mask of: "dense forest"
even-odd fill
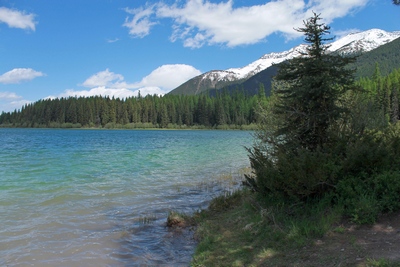
[[[395,123],[400,119],[399,112],[400,108],[399,104],[400,74],[400,69],[397,69],[385,76],[381,75],[380,66],[376,63],[374,73],[371,77],[367,77],[361,78],[357,81],[357,85],[361,88],[365,99],[368,99],[369,107],[379,110],[385,119],[385,121]]]
[[[241,128],[256,122],[256,114],[255,110],[259,103],[267,100],[263,91],[257,95],[249,96],[242,92],[231,94],[223,92],[212,97],[205,94],[195,96],[173,95],[158,96],[154,95],[140,96],[123,99],[97,96],[91,97],[73,97],[57,99],[45,99],[23,106],[21,110],[17,110],[13,112],[3,112],[0,116],[0,125],[8,127],[40,127],[63,128],[97,127],[102,128],[175,128],[195,127],[218,128]]]

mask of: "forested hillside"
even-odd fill
[[[256,122],[255,110],[260,101],[265,101],[265,96],[247,96],[242,93],[231,94],[223,93],[212,97],[204,95],[195,96],[173,95],[159,96],[155,95],[141,96],[124,99],[104,97],[99,96],[86,98],[82,97],[77,98],[73,97],[68,98],[40,100],[34,103],[26,105],[20,110],[0,114],[0,125],[8,127],[57,127],[68,128],[72,127],[141,128],[178,128],[196,126],[209,127],[238,127]]]
[[[382,75],[380,66],[377,62],[374,68],[373,75],[359,79],[358,84],[365,92],[366,96],[371,99],[371,103],[375,105],[378,110],[380,110],[385,117],[387,121],[396,122],[400,119],[400,114],[399,112],[400,108],[399,104],[400,82],[400,69],[397,69],[386,75]]]
[[[355,74],[356,78],[371,77],[374,73],[376,64],[379,65],[381,75],[385,76],[394,70],[400,67],[400,49],[400,38],[392,42],[391,42],[369,52],[359,55],[355,63],[349,65],[350,68],[356,68],[356,72]],[[261,82],[264,86],[266,94],[269,97],[271,89],[273,76],[274,77],[279,69],[275,66],[271,66],[243,82],[225,87],[222,89],[232,92],[239,88],[239,89],[244,91],[250,95],[257,94]],[[210,90],[214,95],[217,90]]]
[[[353,66],[357,67],[356,77],[369,77],[374,74],[376,62],[379,66],[382,75],[387,75],[395,69],[400,68],[400,38],[395,40],[376,49],[362,55],[358,57],[357,61]]]

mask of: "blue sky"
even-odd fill
[[[12,111],[20,108],[25,104],[49,97],[104,95],[120,97],[135,96],[140,89],[141,94],[164,94],[191,78],[207,71],[245,66],[265,54],[287,50],[303,42],[303,37],[292,29],[302,26],[302,21],[310,17],[313,11],[319,13],[331,29],[332,35],[339,37],[347,33],[375,28],[391,31],[400,31],[400,7],[393,5],[391,0],[278,0],[274,1],[258,0],[165,0],[161,1],[121,0],[0,0],[0,111]]]

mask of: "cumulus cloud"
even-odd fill
[[[0,22],[6,23],[8,26],[13,28],[28,29],[35,31],[35,27],[36,23],[34,20],[35,16],[34,14],[27,14],[23,12],[16,10],[9,9],[5,7],[0,7]]]
[[[147,76],[143,78],[141,82],[135,86],[155,87],[159,87],[165,90],[170,90],[175,88],[181,84],[192,78],[201,74],[201,72],[192,66],[187,65],[183,64],[177,64],[173,65],[164,65],[158,68],[153,71]]]
[[[138,82],[130,83],[126,82],[123,75],[114,73],[108,69],[99,72],[91,76],[80,85],[91,88],[87,90],[79,90],[69,89],[58,95],[48,96],[51,99],[63,97],[88,97],[97,95],[114,97],[119,98],[123,98],[137,96],[140,90],[141,95],[155,94],[159,95],[163,95],[195,76],[200,75],[202,72],[191,66],[183,64],[173,64],[169,65],[163,65],[153,71]]]
[[[83,82],[83,86],[91,88],[92,87],[107,87],[124,88],[129,86],[124,82],[124,78],[122,75],[113,73],[108,70],[110,69],[105,69],[107,70],[101,71],[93,75]]]
[[[201,74],[201,72],[192,66],[184,64],[167,64],[159,67],[143,78],[140,82],[130,83],[125,82],[125,79],[123,75],[112,72],[108,69],[99,72],[91,76],[81,84],[87,88],[99,87],[104,87],[120,89],[124,88],[131,89],[136,89],[142,87],[159,87],[165,90],[171,90],[193,77]]]
[[[11,92],[0,92],[0,112],[10,112],[12,111],[21,109],[25,104],[31,103],[31,101],[23,99],[23,97],[16,94],[17,93]]]
[[[7,84],[14,84],[32,80],[33,79],[37,77],[40,77],[45,75],[44,73],[37,71],[34,70],[30,68],[16,68],[1,75],[0,76],[0,83]]]
[[[122,88],[118,89],[114,88],[108,88],[104,86],[94,88],[87,90],[81,90],[67,89],[62,93],[58,95],[52,95],[45,98],[54,99],[64,97],[89,97],[94,96],[113,97],[123,99],[125,98],[138,96],[139,92],[142,96],[149,95],[163,95],[167,92],[158,87],[145,87],[137,89],[130,89]]]
[[[213,3],[208,0],[187,0],[185,1],[177,1],[171,5],[160,2],[150,7],[126,11],[134,17],[126,19],[124,26],[128,27],[131,35],[135,37],[143,37],[150,34],[151,27],[157,23],[157,19],[169,19],[173,21],[171,41],[182,40],[185,47],[198,48],[205,45],[224,44],[230,47],[260,42],[273,33],[280,33],[290,39],[301,35],[292,28],[301,27],[303,21],[312,15],[312,11],[322,14],[327,24],[337,18],[342,17],[366,5],[368,1],[362,0],[338,0],[334,1],[318,0],[282,0],[268,1],[264,4],[250,6],[234,7],[234,0],[217,3]]]
[[[16,94],[17,93],[11,92],[0,92],[0,99],[3,100],[17,99],[22,98]]]
[[[370,1],[352,0],[343,0],[327,1],[323,1],[320,0],[316,1],[312,1],[311,9],[318,13],[321,13],[328,23],[337,18],[343,17],[352,13],[358,10],[366,5]]]
[[[108,96],[112,97],[113,96],[117,98],[125,98],[130,97],[135,95],[133,91],[123,88],[119,89],[113,88],[108,88],[104,86],[98,86],[100,87],[96,87],[89,90],[80,90],[68,89],[66,90],[62,93],[56,96],[49,96],[46,98],[55,99],[53,98],[68,97],[81,97],[100,96]]]

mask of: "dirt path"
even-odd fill
[[[385,259],[400,263],[400,213],[386,215],[381,217],[378,222],[370,226],[359,226],[349,223],[344,223],[340,225],[333,231],[329,233],[324,237],[315,241],[315,245],[303,248],[304,251],[299,253],[304,257],[299,266],[367,266],[368,260],[378,260]]]

